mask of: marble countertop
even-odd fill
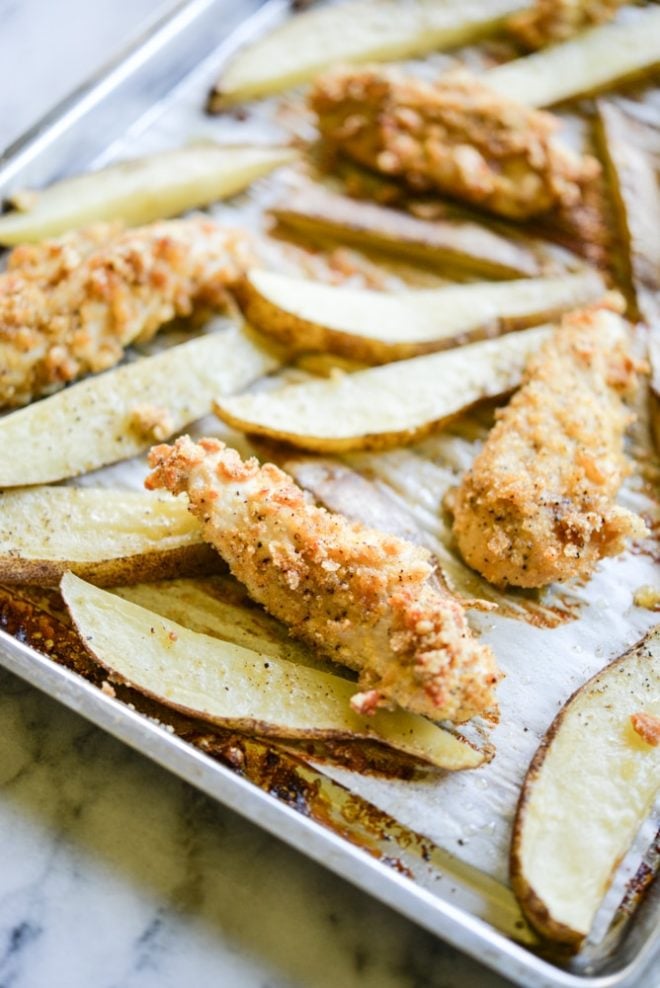
[[[0,988],[175,988],[192,985],[257,988],[503,988],[507,983],[226,809],[207,798],[8,673],[0,670]],[[0,149],[8,145],[38,117],[117,52],[153,15],[175,5],[174,0],[0,0]]]

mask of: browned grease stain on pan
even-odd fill
[[[62,665],[76,672],[98,686],[107,676],[91,658],[77,633],[72,627],[64,602],[57,591],[30,587],[18,589],[0,585],[0,628]]]
[[[412,871],[395,853],[397,848],[414,850],[421,863],[429,858],[429,842],[399,826],[394,820],[331,780],[320,775],[304,760],[311,755],[316,759],[339,763],[355,771],[384,773],[391,777],[412,778],[418,767],[414,761],[384,750],[378,745],[346,742],[329,744],[285,741],[275,742],[208,725],[179,714],[127,687],[113,682],[112,691],[116,699],[170,730],[179,737],[301,813],[333,831],[401,873],[413,877]],[[56,591],[31,588],[13,588],[0,585],[0,628],[98,686],[108,686],[107,673],[92,660],[72,625],[62,600]]]

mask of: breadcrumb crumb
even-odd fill
[[[637,712],[631,715],[630,720],[634,730],[646,743],[653,747],[657,747],[660,743],[660,718],[654,715],[643,712]]]
[[[171,413],[167,408],[148,403],[139,403],[132,409],[129,422],[130,428],[146,439],[153,441],[161,441],[174,433],[174,421]]]

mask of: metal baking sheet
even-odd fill
[[[132,746],[461,949],[521,985],[605,988],[651,984],[644,975],[658,953],[660,892],[657,881],[632,917],[614,902],[600,920],[600,935],[573,959],[562,962],[542,957],[532,932],[526,927],[506,879],[506,857],[512,806],[522,772],[558,705],[582,680],[636,640],[655,620],[653,615],[630,606],[632,589],[653,579],[653,560],[631,555],[607,562],[591,582],[552,606],[581,608],[586,619],[541,628],[489,616],[479,622],[486,639],[507,645],[506,667],[510,673],[503,687],[503,722],[497,733],[497,766],[427,782],[401,782],[314,763],[286,749],[256,740],[247,743],[252,771],[238,771],[203,752],[204,744],[184,741],[169,727],[102,693],[99,688],[0,630],[0,663]],[[233,141],[270,141],[283,135],[271,101],[265,101],[245,120],[232,115],[211,119],[203,113],[204,96],[225,58],[244,40],[289,15],[285,0],[240,0],[194,0],[183,5],[89,84],[54,111],[0,157],[0,196],[113,160],[204,137]],[[440,436],[377,461],[384,485],[410,507],[411,495],[405,483],[415,483],[418,470],[434,471],[434,482],[440,490],[443,458],[464,455],[460,438]],[[215,214],[251,224],[258,201],[268,201],[274,190],[266,179],[252,195],[214,209]],[[120,464],[80,482],[137,487],[145,470]],[[530,713],[530,698],[543,666],[552,670],[543,697]],[[427,516],[433,507],[413,499],[412,516],[435,537]],[[629,874],[635,870],[650,836],[648,827],[627,862]],[[632,485],[623,494],[631,506],[645,509],[643,494]],[[347,464],[352,469],[374,468],[357,457]],[[619,884],[619,899],[627,873],[622,871]]]

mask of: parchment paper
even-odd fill
[[[546,600],[568,600],[577,617],[551,629],[491,613],[471,612],[471,621],[493,648],[507,676],[499,689],[502,722],[491,733],[498,750],[493,762],[476,771],[451,774],[414,782],[390,781],[324,765],[320,769],[415,831],[506,885],[510,831],[521,780],[543,733],[571,693],[610,660],[622,652],[658,621],[657,615],[633,605],[633,593],[640,585],[658,583],[657,567],[650,555],[629,551],[621,557],[605,561],[587,585],[548,591]],[[109,150],[98,164],[200,139],[245,143],[267,143],[309,134],[308,123],[296,111],[278,112],[278,100],[267,100],[250,109],[246,120],[235,114],[208,118],[201,110],[218,65],[210,61],[173,94],[171,98]],[[432,438],[411,450],[380,455],[385,478],[381,483],[431,539],[436,538],[444,491],[473,458],[485,429],[477,422],[472,440],[458,431]],[[282,194],[291,178],[290,171],[258,182],[249,195],[210,210],[219,220],[259,229],[261,208]],[[133,460],[78,479],[76,484],[140,488],[147,469],[143,460]],[[319,277],[329,276],[323,257],[305,260],[273,243],[266,254],[281,269],[307,271],[315,265]],[[656,509],[638,470],[627,482],[620,501],[648,516]],[[219,435],[245,451],[250,445],[211,416],[189,432]],[[366,460],[357,456],[345,460],[352,469],[364,469]],[[399,275],[382,272],[387,288],[401,283]],[[167,333],[151,349],[169,345],[177,338]],[[371,472],[379,455],[369,454]],[[647,439],[641,438],[641,449],[648,455]]]

